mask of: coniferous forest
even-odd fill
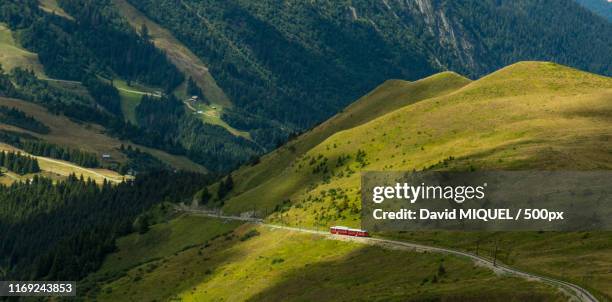
[[[28,0],[24,1],[3,1],[1,19],[13,29],[20,31],[20,42],[27,48],[38,54],[41,62],[45,67],[45,72],[51,76],[59,78],[79,81],[89,74],[87,71],[97,72],[101,75],[111,76],[116,74],[124,78],[149,84],[171,90],[183,81],[183,76],[152,43],[143,39],[113,12],[109,6],[110,0],[96,1],[59,0],[62,7],[79,21],[78,23],[45,13],[38,8],[38,1]]]
[[[35,173],[40,172],[40,167],[39,167],[37,159],[30,156],[24,155],[19,152],[6,152],[0,151],[0,166],[4,167],[9,170],[18,174],[22,175],[30,173]]]
[[[0,106],[0,122],[18,127],[23,129],[32,131],[41,134],[45,134],[49,133],[50,129],[43,123],[15,108],[11,108],[4,106]]]
[[[1,266],[9,270],[1,272],[0,278],[7,280],[78,280],[99,267],[105,255],[115,250],[114,242],[117,237],[132,232],[132,223],[138,215],[153,205],[166,200],[180,201],[189,198],[211,179],[200,174],[181,172],[176,173],[163,170],[140,176],[135,180],[116,185],[105,182],[100,186],[92,181],[72,176],[66,180],[55,183],[48,179],[35,176],[31,181],[0,187],[0,256]]]
[[[76,149],[68,148],[53,144],[38,140],[22,140],[17,145],[26,152],[36,155],[63,160],[75,163],[80,166],[91,168],[101,167],[98,158],[98,157],[95,153],[87,152]]]

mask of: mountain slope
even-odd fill
[[[69,20],[74,20],[74,18],[66,13],[58,4],[58,0],[39,0],[40,4],[39,7],[46,12],[60,16],[65,18]]]
[[[211,170],[226,171],[262,152],[264,148],[249,140],[251,136],[237,137],[223,128],[234,129],[218,119],[224,110],[221,106],[210,106],[218,109],[210,119],[190,111],[173,95],[173,91],[181,91],[180,99],[185,97],[181,89],[176,89],[181,83],[188,82],[185,86],[190,87],[187,77],[174,65],[172,59],[182,60],[175,57],[170,58],[153,42],[173,42],[172,36],[152,24],[152,33],[160,38],[151,42],[151,35],[140,35],[121,14],[111,0],[97,1],[75,1],[71,0],[51,1],[19,1],[9,0],[1,3],[0,21],[5,22],[20,45],[39,58],[46,75],[36,74],[39,78],[53,77],[52,85],[69,83],[80,88],[76,91],[72,88],[52,89],[24,72],[19,75],[8,74],[10,82],[18,80],[31,84],[30,93],[37,96],[39,104],[85,122],[93,122],[104,126],[112,136],[133,141],[151,148],[160,149],[173,154],[186,156]],[[168,45],[175,55],[191,60],[179,66],[200,69],[206,69],[187,49],[179,45]],[[137,87],[145,87],[144,91],[153,90],[158,97],[164,91],[162,100],[171,102],[141,102],[142,94]],[[73,18],[66,18],[39,8],[39,4],[61,8]],[[43,100],[47,94],[63,94],[61,102],[52,103]],[[280,139],[278,127],[274,130],[269,125],[261,134]],[[138,16],[125,15],[130,21],[139,22]],[[216,94],[210,85],[205,88],[206,94]],[[70,102],[78,91],[78,105]],[[212,120],[215,124],[202,122]],[[244,134],[237,130],[233,133]]]
[[[260,158],[261,163],[254,166],[244,166],[236,174],[236,185],[233,194],[238,194],[268,181],[271,176],[277,175],[297,158],[335,133],[349,129],[368,122],[378,117],[407,105],[429,98],[450,93],[468,84],[470,80],[451,72],[444,72],[413,82],[398,80],[389,80],[379,86],[371,92],[361,98],[327,121],[301,135],[298,139],[290,141],[282,147]]]
[[[129,2],[150,18],[168,30],[206,63],[219,85],[235,103],[237,115],[246,112],[280,122],[290,131],[303,129],[331,116],[352,101],[388,78],[417,79],[442,70],[453,70],[472,77],[478,77],[519,60],[548,60],[602,74],[611,74],[611,48],[612,24],[596,18],[572,0],[550,1],[430,1],[323,1],[288,3],[273,1],[256,1],[130,0]],[[229,115],[226,121],[235,127],[246,130],[258,129],[258,123],[240,124],[240,118]]]
[[[454,167],[521,168],[536,167],[594,169],[609,168],[611,163],[606,155],[609,148],[606,143],[608,122],[604,116],[608,113],[611,79],[582,72],[551,63],[522,62],[507,67],[471,83],[449,94],[435,97],[409,105],[354,128],[336,133],[298,157],[266,182],[245,190],[237,183],[237,196],[227,201],[225,209],[232,212],[249,209],[254,202],[261,208],[265,203],[272,207],[287,198],[305,197],[305,190],[310,184],[327,188],[334,187],[334,180],[344,184],[358,181],[358,174],[352,174],[350,178],[333,176],[345,169],[355,169],[355,154],[358,149],[365,151],[364,162],[367,170],[421,170],[442,162],[452,156],[455,160],[449,164]],[[319,164],[329,167],[326,173],[308,172]],[[234,177],[239,183],[241,176],[258,166],[238,171]],[[335,166],[339,157],[352,156],[346,164]],[[572,139],[586,142],[576,147]],[[326,178],[331,178],[332,184],[320,183]],[[260,200],[255,196],[267,196],[266,200]],[[566,160],[556,162],[560,157]]]
[[[143,25],[147,26],[149,38],[154,42],[155,46],[164,51],[173,64],[182,72],[186,75],[191,76],[201,88],[205,98],[211,102],[218,105],[231,107],[231,102],[221,89],[218,86],[206,67],[199,58],[180,42],[169,32],[143,15],[125,0],[114,0],[113,3],[124,18],[136,31],[140,31]]]
[[[65,161],[42,156],[35,156],[21,150],[12,146],[0,142],[0,152],[18,152],[24,155],[31,156],[37,159],[41,171],[40,173],[21,175],[7,171],[0,176],[0,182],[7,185],[19,181],[29,180],[35,175],[47,177],[53,179],[64,179],[72,174],[85,179],[90,179],[101,185],[105,181],[112,183],[119,183],[133,178],[129,176],[124,176],[114,171],[100,168],[90,168],[84,167]]]
[[[350,129],[336,133],[289,162],[262,181],[246,186],[240,183],[248,171],[267,170],[257,165],[233,173],[235,192],[221,203],[211,201],[210,208],[223,204],[224,212],[239,213],[254,211],[272,222],[323,227],[338,225],[359,226],[360,190],[360,171],[444,169],[468,170],[473,169],[564,169],[595,170],[612,168],[610,113],[612,109],[612,79],[545,62],[521,62],[502,69],[464,86],[451,93],[410,104]],[[508,244],[515,255],[508,255],[506,260],[525,269],[568,279],[592,289],[602,297],[612,297],[611,278],[605,271],[612,268],[612,246],[605,233],[575,234],[546,234],[551,239],[542,244],[535,234],[485,234],[473,233],[459,236],[453,232],[405,234],[406,239],[470,249],[483,238],[493,246],[498,239]],[[590,261],[597,261],[601,270],[591,270]],[[567,237],[578,238],[574,245],[566,245]],[[592,277],[587,283],[581,278],[585,273]],[[263,161],[258,165],[271,165],[274,161]],[[542,249],[557,251],[543,254]],[[217,192],[214,185],[208,192]],[[531,255],[526,258],[517,255]]]
[[[120,144],[130,145],[129,142],[120,140],[109,136],[104,133],[104,128],[94,124],[79,124],[62,115],[55,115],[40,106],[21,100],[0,97],[0,105],[18,109],[40,121],[50,128],[49,134],[40,134],[29,131],[13,126],[0,123],[0,129],[27,133],[48,142],[59,145],[94,153],[98,155],[107,154],[111,155],[112,159],[122,162],[127,160],[126,155],[119,151]],[[162,161],[167,163],[175,168],[198,172],[207,172],[205,168],[181,156],[172,155],[162,151],[135,144],[130,144],[153,155]]]
[[[37,55],[22,48],[15,40],[13,32],[3,24],[0,24],[0,62],[4,70],[10,71],[16,67],[31,69],[40,75],[44,75],[43,68],[38,59]]]
[[[602,74],[610,74],[612,25],[596,17],[571,0],[551,1],[528,0],[519,2],[479,1],[401,1],[395,0],[354,2],[350,1],[281,3],[274,1],[111,0],[91,1],[62,0],[54,1],[25,1],[8,0],[3,2],[0,20],[6,23],[22,47],[39,57],[46,75],[63,80],[81,81],[98,104],[110,113],[118,131],[143,144],[186,156],[214,171],[228,171],[266,151],[272,150],[294,133],[303,131],[335,114],[349,103],[389,78],[416,80],[443,70],[454,70],[471,77],[477,77],[518,60],[550,60]],[[194,112],[179,112],[153,134],[144,123],[137,129],[119,124],[119,120],[139,124],[135,112],[139,96],[129,98],[110,85],[114,79],[170,93],[184,99],[186,90],[192,95],[201,94],[213,101],[213,105],[199,104]],[[158,102],[146,110],[162,111],[166,109]]]
[[[199,301],[206,300],[285,301],[289,299],[302,301],[394,300],[462,299],[466,301],[497,301],[500,296],[506,301],[536,300],[563,301],[563,295],[542,284],[495,274],[466,260],[451,256],[363,245],[355,242],[325,239],[318,235],[306,234],[262,226],[242,225],[219,236],[212,237],[220,229],[228,229],[227,222],[209,218],[183,216],[169,222],[152,226],[151,234],[135,235],[120,240],[119,253],[112,255],[105,265],[107,279],[102,272],[95,275],[102,281],[90,297],[100,301],[167,300]],[[172,252],[168,251],[160,257],[138,262],[126,270],[113,269],[112,263],[121,256],[133,259],[146,245],[152,249],[158,246],[166,247],[166,239],[151,241],[147,238],[166,238],[167,234],[176,234],[187,227],[200,233],[198,242],[181,249],[181,245],[190,241],[171,239],[177,244]],[[133,244],[122,244],[129,241]]]

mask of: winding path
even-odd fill
[[[143,95],[151,96],[160,98],[162,97],[162,93],[157,91],[155,92],[146,92],[133,90],[124,88],[118,87],[115,86],[116,89],[119,90],[127,92],[136,94]]]
[[[159,91],[150,92],[146,92],[128,89],[115,86],[114,87],[118,90],[141,95],[145,95],[149,96],[158,97],[158,98],[162,96],[162,93]],[[82,83],[78,81],[66,80],[43,77],[44,78],[39,78],[42,80],[56,82],[70,84],[77,84],[81,85]]]
[[[407,250],[425,252],[431,252],[448,254],[471,259],[476,263],[490,269],[499,274],[507,274],[552,285],[561,291],[580,301],[589,302],[598,302],[598,299],[588,291],[578,285],[568,282],[538,275],[500,264],[474,254],[448,248],[436,247],[413,243],[381,238],[365,237],[354,237],[330,234],[329,232],[271,224],[266,223],[261,219],[242,216],[237,216],[223,215],[215,212],[195,209],[183,206],[177,208],[177,210],[191,214],[223,219],[236,220],[258,224],[273,228],[320,235],[333,240],[350,241],[390,248]]]

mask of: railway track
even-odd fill
[[[222,219],[235,220],[258,224],[272,228],[319,235],[329,239],[356,242],[364,244],[375,245],[388,248],[400,249],[421,252],[431,252],[447,254],[471,259],[476,263],[492,270],[496,273],[510,275],[530,280],[538,281],[555,287],[570,296],[570,301],[595,302],[599,301],[596,297],[587,290],[578,285],[569,282],[527,272],[502,264],[494,262],[486,258],[467,252],[447,248],[430,246],[419,244],[382,238],[368,237],[355,237],[330,234],[329,232],[316,230],[278,225],[265,223],[262,219],[240,216],[225,215],[211,211],[207,211],[183,207],[177,207],[177,210],[191,214],[196,215]]]
[[[571,297],[570,301],[595,302],[600,302],[597,298],[587,290],[578,285],[569,282],[527,272],[502,264],[496,263],[486,258],[470,253],[452,249],[389,239],[372,237],[355,237],[340,235],[335,235],[328,232],[303,228],[299,228],[266,223],[261,219],[244,216],[239,216],[225,215],[212,211],[201,210],[185,207],[177,207],[178,211],[185,212],[190,214],[215,218],[243,221],[262,225],[270,228],[287,230],[297,232],[315,234],[334,240],[350,241],[365,244],[375,245],[383,247],[407,250],[421,252],[429,252],[447,254],[471,259],[476,263],[492,270],[496,273],[510,275],[530,280],[538,281],[552,286],[567,294]]]

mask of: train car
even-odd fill
[[[348,233],[349,228],[341,226],[332,226],[334,227],[330,227],[330,233],[332,234],[343,235],[347,235]]]
[[[330,232],[331,234],[342,235],[358,237],[369,237],[369,235],[368,231],[359,229],[352,229],[347,227],[341,226],[332,226],[334,227],[330,227]]]

